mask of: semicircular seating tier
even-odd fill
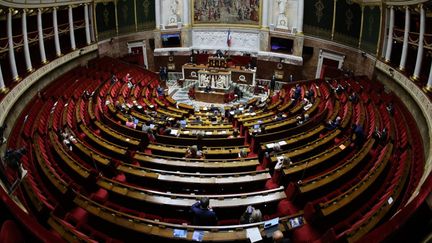
[[[267,100],[252,99],[245,104],[197,109],[158,93],[159,79],[157,74],[110,58],[100,58],[90,62],[87,68],[76,68],[60,77],[29,103],[16,123],[7,146],[11,148],[26,147],[28,152],[23,159],[23,165],[29,172],[17,194],[31,214],[44,226],[68,241],[122,241],[127,234],[129,240],[173,238],[173,229],[183,229],[187,231],[186,239],[191,240],[193,230],[205,231],[203,241],[247,240],[246,229],[256,227],[264,234],[264,221],[278,217],[281,231],[289,231],[294,242],[346,240],[350,242],[356,241],[404,205],[418,183],[424,161],[419,131],[407,109],[394,94],[382,92],[384,88],[377,82],[372,82],[364,76],[330,81],[312,80],[286,84],[279,92],[272,93]],[[204,196],[210,198],[210,204],[218,217],[218,226],[193,226],[189,210],[191,205]],[[240,225],[239,218],[249,204],[263,211],[263,222]],[[352,124],[360,125],[364,132],[364,140],[359,143],[352,131]],[[202,154],[200,158],[185,157],[187,150],[196,145]],[[388,135],[379,141],[373,132],[385,129]],[[339,117],[340,124],[333,127],[328,124]],[[302,219],[303,225],[297,227],[292,219]],[[353,91],[359,96],[355,102],[349,98]],[[389,113],[385,106],[391,102],[395,108]],[[274,168],[280,160],[285,160],[281,168]],[[10,170],[8,176],[11,182],[15,175]],[[112,72],[119,78],[116,82],[111,79]],[[131,80],[123,79],[129,72]],[[306,96],[311,104],[303,102]]]

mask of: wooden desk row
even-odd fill
[[[125,147],[132,148],[136,149],[140,144],[140,140],[137,139],[120,133],[104,124],[99,121],[94,121],[95,126],[99,129],[102,135],[106,136],[109,140],[110,141],[115,141],[115,144],[117,144]]]
[[[370,151],[375,141],[374,139],[369,139],[362,147],[362,148],[349,159],[347,161],[333,169],[325,173],[307,180],[303,180],[301,184],[297,184],[300,193],[305,193],[313,191],[318,189],[336,180],[342,176],[347,174],[355,168],[358,164],[364,160]]]
[[[223,138],[205,137],[208,135],[204,135],[204,137],[198,140],[197,135],[190,137],[181,137],[183,136],[178,137],[166,135],[162,135],[156,134],[155,136],[158,143],[174,145],[179,145],[188,146],[200,144],[200,145],[208,147],[218,147],[220,148],[226,146],[244,146],[244,137],[226,138],[231,134],[227,132],[229,134],[224,134]]]
[[[319,210],[322,216],[327,216],[335,212],[341,208],[347,205],[358,197],[372,185],[383,172],[389,160],[393,150],[393,144],[389,143],[382,152],[382,156],[375,162],[374,168],[369,171],[359,182],[348,190],[344,192],[332,199],[323,203],[319,203]]]
[[[237,159],[225,159],[221,160],[209,159],[198,159],[180,158],[176,158],[165,156],[149,155],[141,152],[137,152],[133,158],[138,161],[153,168],[172,168],[179,169],[179,167],[181,171],[205,172],[226,171],[232,172],[237,171],[249,171],[254,170],[260,163],[257,158]]]
[[[118,145],[112,143],[95,135],[88,127],[83,124],[79,124],[79,128],[93,144],[97,145],[99,149],[103,149],[105,153],[118,157],[123,158],[127,155],[127,149],[126,147],[122,147]]]
[[[272,151],[276,143],[280,146],[281,150],[287,150],[288,147],[293,147],[297,145],[302,143],[306,143],[318,137],[320,133],[324,131],[325,128],[324,125],[320,125],[310,130],[308,130],[302,133],[289,137],[288,139],[278,140],[261,144],[261,148],[260,146],[261,151]]]
[[[346,238],[350,243],[358,241],[364,235],[376,226],[380,222],[381,222],[386,215],[395,204],[393,203],[389,203],[390,197],[394,202],[400,197],[405,184],[408,178],[411,165],[411,151],[412,150],[408,149],[406,158],[402,155],[400,159],[399,163],[403,163],[399,167],[392,179],[392,185],[385,191],[388,192],[379,198],[380,202],[375,205],[372,210],[375,210],[371,213],[368,213],[361,223],[354,225],[354,227],[350,228],[346,234]]]
[[[44,173],[46,177],[57,190],[62,194],[66,194],[67,190],[68,192],[69,185],[66,181],[65,182],[59,174],[51,167],[51,163],[48,159],[47,155],[42,150],[39,143],[43,143],[43,140],[38,133],[35,133],[34,139],[33,142],[33,146],[36,156],[36,160],[43,173]]]
[[[69,168],[81,177],[85,179],[89,178],[91,171],[73,158],[65,151],[63,146],[60,143],[57,137],[57,135],[55,135],[53,131],[50,131],[49,136],[50,143],[53,147],[57,154],[66,164]]]
[[[330,148],[325,151],[307,158],[301,161],[296,162],[286,166],[283,170],[283,175],[288,176],[301,172],[303,172],[307,169],[317,167],[322,165],[335,157],[339,156],[344,151],[349,150],[349,146],[351,142],[349,139],[347,139],[341,143]]]
[[[286,156],[290,158],[295,161],[293,158],[299,157],[318,149],[319,148],[328,144],[334,140],[341,132],[339,129],[335,129],[323,137],[313,141],[305,145],[295,149],[272,156],[271,159],[272,163],[276,163],[278,159],[276,158],[279,156]]]
[[[203,155],[207,157],[217,158],[228,157],[237,158],[241,150],[246,149],[249,154],[250,150],[247,146],[234,146],[232,147],[203,147]],[[165,155],[170,154],[174,156],[181,157],[185,156],[188,146],[172,146],[161,144],[157,144],[153,143],[149,144],[147,148],[151,150],[153,154]]]
[[[226,186],[229,185],[236,185],[244,183],[251,183],[261,181],[265,181],[271,178],[268,169],[260,171],[254,171],[231,173],[193,173],[174,171],[152,169],[124,163],[122,163],[117,166],[117,170],[126,174],[139,178],[153,179],[162,182],[167,182],[173,184],[191,184],[214,185]]]
[[[153,204],[174,207],[188,208],[198,200],[203,197],[208,197],[210,200],[210,207],[217,209],[218,208],[227,208],[246,207],[249,205],[259,205],[276,201],[280,201],[286,197],[283,186],[278,188],[269,190],[245,193],[231,194],[204,195],[184,194],[155,191],[134,186],[113,180],[102,177],[96,182],[100,187],[105,189],[112,193],[115,193],[127,198]]]
[[[191,241],[193,232],[195,230],[205,231],[204,232],[203,242],[216,241],[239,241],[237,240],[247,241],[246,228],[259,227],[260,233],[264,236],[263,222],[243,225],[223,226],[194,226],[173,224],[156,221],[138,217],[117,211],[97,203],[82,195],[77,195],[74,200],[74,203],[84,209],[92,215],[96,217],[119,227],[124,228],[140,233],[157,237],[174,240],[173,233],[173,229],[182,229],[187,231],[187,236],[185,240]],[[279,219],[279,229],[284,232],[286,228],[291,229],[291,225],[287,222],[290,218],[301,217],[301,213],[283,217]]]

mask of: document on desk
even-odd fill
[[[281,146],[285,145],[288,143],[284,140],[282,141],[280,141],[279,144]]]
[[[251,243],[257,242],[262,240],[262,237],[258,227],[253,227],[255,228],[247,228],[246,231],[247,237],[250,239]]]
[[[201,242],[203,239],[204,235],[204,231],[194,231],[193,234],[192,239],[193,241],[197,241]]]
[[[270,144],[266,144],[266,147],[269,149],[273,148],[275,144],[273,143],[268,143]]]
[[[174,229],[173,232],[173,236],[179,238],[186,238],[187,236],[187,230],[179,229]]]

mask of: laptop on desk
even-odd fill
[[[272,238],[274,232],[278,230],[279,228],[279,218],[273,218],[275,219],[268,220],[264,222],[264,231],[267,238]]]

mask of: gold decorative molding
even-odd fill
[[[0,94],[6,94],[11,90],[9,88],[5,87],[0,89]]]

